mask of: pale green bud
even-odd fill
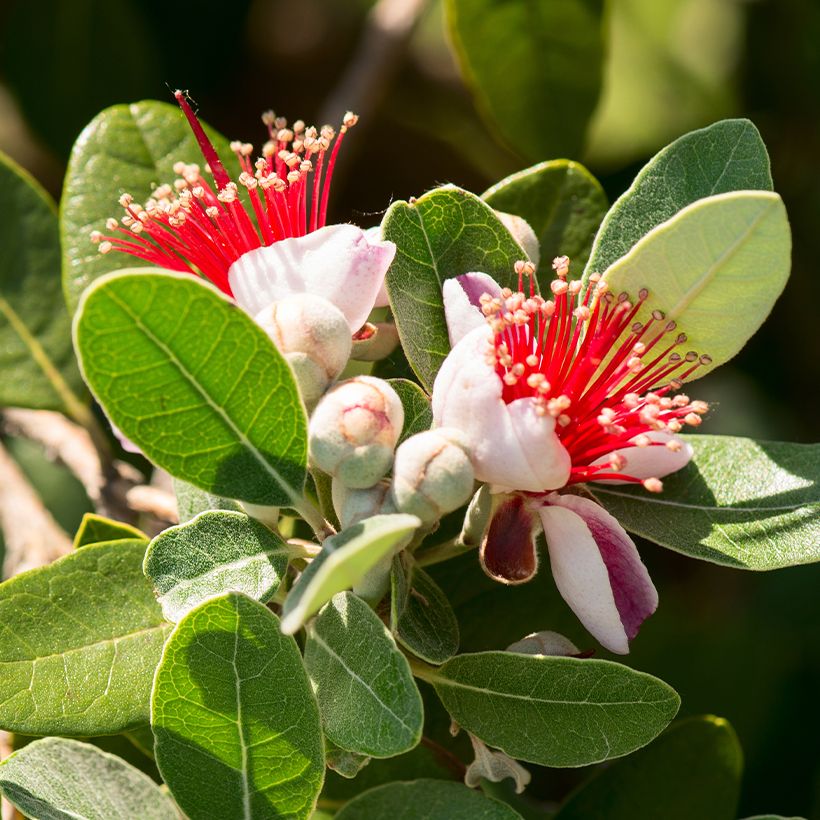
[[[374,324],[366,323],[353,340],[351,358],[360,361],[378,361],[389,356],[398,345],[399,341],[398,332],[396,326],[393,322],[381,322]]]
[[[358,522],[378,514],[389,514],[397,512],[390,491],[390,485],[388,481],[381,481],[371,487],[363,489],[355,489],[347,486],[335,477],[332,482],[332,502],[343,530]]]
[[[398,511],[418,516],[424,524],[429,525],[440,519],[443,515],[456,509],[468,500],[472,492],[474,483],[474,473],[463,434],[458,430],[451,428],[438,428],[414,435],[401,444],[395,455],[393,486],[393,495]]]
[[[255,321],[269,336],[291,366],[306,405],[312,406],[344,369],[350,357],[352,342],[349,326],[343,314],[338,308],[322,297],[306,293],[296,293],[271,304],[255,316]]]
[[[400,398],[387,382],[370,376],[357,376],[338,385],[325,394],[315,409],[309,424],[309,447],[311,463],[349,487],[360,489],[372,487],[388,472],[393,461],[393,452],[404,424],[404,412]]]

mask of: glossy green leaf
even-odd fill
[[[697,200],[732,191],[749,190],[771,191],[772,183],[768,155],[759,133],[750,121],[743,119],[721,121],[683,136],[656,154],[639,173],[630,187],[613,205],[604,220],[596,237],[585,275],[595,271],[602,273],[627,252],[648,232]]]
[[[84,390],[71,345],[69,316],[62,306],[59,276],[60,250],[57,215],[53,201],[34,179],[5,155],[0,153],[0,262],[0,370],[7,375],[0,380],[0,405],[63,410],[75,415],[82,402],[77,393]]]
[[[148,536],[137,528],[125,523],[112,520],[94,513],[85,513],[73,540],[73,545],[75,549],[91,544],[119,540],[131,540],[135,539],[142,540],[147,544],[149,540]]]
[[[742,751],[735,732],[724,719],[713,717],[695,717],[675,723],[651,745],[597,773],[569,797],[556,815],[556,820],[586,820],[591,817],[606,815],[607,820],[630,820],[645,815],[646,807],[650,805],[655,816],[670,820],[735,820],[743,765]]]
[[[779,195],[768,192],[733,192],[699,200],[651,231],[604,273],[603,278],[613,293],[628,292],[634,299],[641,288],[648,287],[649,297],[639,319],[648,320],[648,310],[659,309],[687,335],[684,351],[691,350],[711,356],[712,364],[697,369],[691,378],[698,378],[734,356],[765,320],[787,281],[790,267],[791,236],[785,208]]]
[[[396,392],[402,403],[404,411],[404,423],[401,435],[398,442],[400,444],[409,437],[423,431],[429,430],[433,422],[432,410],[430,400],[426,393],[416,384],[406,379],[387,379],[390,384]]]
[[[379,817],[398,820],[520,820],[520,815],[506,804],[487,797],[459,783],[422,779],[417,781],[388,783],[365,792],[347,803],[335,816],[336,820],[374,820]]]
[[[73,817],[88,820],[130,820],[138,816],[142,820],[178,820],[179,815],[173,803],[148,776],[116,756],[102,751],[92,745],[64,738],[48,737],[29,744],[5,759],[0,766],[0,792],[22,813],[29,817],[47,820],[68,820]]]
[[[465,77],[472,89],[479,109],[508,144],[522,155],[534,161],[563,156],[577,156],[583,147],[588,122],[596,106],[601,86],[604,45],[602,0],[567,0],[557,3],[552,0],[447,0],[446,5],[450,33]]]
[[[661,680],[610,661],[548,656],[533,656],[495,651],[457,656],[438,669],[425,670],[421,676],[433,684],[445,708],[459,725],[485,742],[514,758],[547,766],[570,767],[587,765],[627,754],[649,743],[665,728],[677,712],[681,700],[674,690]]]
[[[124,215],[117,199],[125,192],[131,193],[138,202],[144,202],[156,186],[174,181],[173,165],[178,161],[203,164],[202,156],[195,139],[181,111],[176,106],[150,100],[127,105],[118,105],[105,109],[83,130],[73,148],[66,175],[60,209],[60,229],[63,252],[63,284],[66,300],[72,313],[76,310],[83,290],[102,275],[124,267],[144,264],[138,258],[114,252],[102,256],[89,237],[93,230],[105,231],[105,219]],[[230,173],[237,172],[235,158],[226,139],[205,125],[206,129]]]
[[[758,442],[750,439],[724,436],[687,435],[686,439],[694,448],[694,456],[687,467],[665,478],[663,493],[655,494],[633,490],[620,485],[589,485],[596,498],[629,530],[657,543],[696,558],[743,569],[766,570],[820,561],[820,446],[777,442]]]
[[[294,585],[283,605],[282,630],[287,634],[293,634],[314,614],[337,593],[355,587],[371,569],[382,563],[409,542],[420,523],[418,517],[403,514],[376,515],[358,523],[329,538],[324,542],[322,552],[308,565]]]
[[[209,510],[225,510],[237,512],[241,512],[242,508],[238,502],[223,497],[212,495],[186,482],[173,478],[173,486],[177,502],[180,524],[191,520],[200,513]]]
[[[452,185],[436,189],[409,203],[401,201],[394,203],[387,212],[382,223],[383,237],[397,244],[397,252],[386,278],[390,300],[404,352],[423,386],[430,390],[437,371],[450,349],[441,291],[443,280],[468,272],[482,271],[492,276],[503,285],[515,286],[517,279],[513,271],[514,262],[524,257],[523,251],[487,204],[474,195]]]
[[[166,619],[176,623],[189,611],[207,599],[231,591],[240,592],[257,601],[266,602],[275,594],[287,569],[289,558],[288,546],[281,537],[261,523],[243,513],[222,511],[205,511],[187,523],[166,529],[151,541],[146,553],[143,567],[145,575],[152,583]]]
[[[105,276],[85,292],[74,321],[75,343],[86,380],[115,425],[160,467],[210,493],[267,505],[291,505],[300,501],[306,474],[307,442],[305,412],[290,369],[267,335],[245,314],[213,288],[188,274],[131,271]]]
[[[161,774],[183,811],[193,820],[220,818],[310,817],[324,777],[324,755],[318,709],[294,639],[281,634],[278,619],[265,606],[235,592],[209,600],[187,614],[176,627],[167,644],[156,675],[152,697],[152,726],[156,740],[156,760]]]
[[[318,701],[325,734],[336,746],[364,755],[380,758],[398,755],[414,747],[421,738],[424,717],[421,698],[406,659],[381,620],[365,602],[350,592],[336,594],[308,627],[304,659]]]
[[[541,283],[543,292],[545,272],[551,273],[549,263],[555,256],[566,255],[571,259],[573,272],[577,274],[581,272],[589,256],[593,239],[607,210],[607,198],[599,183],[584,166],[570,160],[553,160],[544,162],[506,177],[483,193],[482,198],[495,209],[522,217],[529,223],[539,240],[542,262]]]
[[[416,656],[432,664],[440,664],[450,659],[458,651],[459,637],[459,626],[452,608],[445,594],[425,571],[402,554],[394,558],[391,574],[391,613],[390,620],[391,630],[401,644]]]
[[[120,541],[87,546],[47,566],[22,573],[0,586],[0,727],[24,734],[45,734],[81,735],[111,734],[148,722],[151,683],[166,635],[170,631],[141,568],[145,545],[139,541]]]

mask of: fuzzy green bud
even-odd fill
[[[332,486],[332,497],[334,508],[343,530],[367,518],[380,514],[390,514],[397,512],[390,490],[390,485],[388,481],[380,481],[372,487],[361,489],[352,489],[337,479],[333,479]]]
[[[341,383],[327,392],[316,407],[309,424],[309,449],[311,463],[348,487],[359,489],[372,487],[388,472],[393,461],[393,452],[404,424],[404,413],[400,398],[386,381],[368,376],[359,376]]]
[[[341,373],[350,357],[352,342],[349,326],[343,314],[338,308],[322,297],[306,293],[296,293],[271,304],[255,316],[255,321],[269,336],[291,366],[306,405],[312,407],[329,386]]]
[[[394,465],[393,496],[398,511],[418,516],[424,524],[431,525],[445,514],[458,508],[470,498],[474,484],[474,473],[463,434],[458,430],[451,428],[438,428],[414,435],[401,444],[396,452]]]

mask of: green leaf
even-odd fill
[[[772,191],[772,183],[768,155],[757,128],[745,118],[721,121],[681,137],[655,155],[639,173],[630,187],[613,205],[600,226],[585,273],[586,278],[593,270],[602,273],[627,252],[645,235],[687,206],[700,199],[731,191],[750,190]]]
[[[285,634],[293,634],[314,614],[337,593],[354,587],[367,575],[368,571],[383,562],[407,544],[420,524],[418,517],[402,514],[376,515],[358,523],[324,541],[322,552],[308,565],[294,585],[284,603],[282,614],[282,629]]]
[[[128,820],[137,816],[142,820],[178,820],[179,815],[173,803],[148,776],[116,756],[102,751],[89,744],[58,737],[48,737],[29,744],[5,759],[0,766],[0,792],[22,813],[29,817],[56,820],[79,818],[86,820]]]
[[[458,651],[459,637],[459,626],[454,612],[445,594],[427,573],[413,562],[411,558],[405,560],[405,553],[394,558],[391,574],[391,611],[390,620],[391,630],[401,644],[416,656],[432,664],[440,664],[450,659]]]
[[[820,561],[820,492],[820,444],[807,445],[778,442],[760,442],[749,439],[725,436],[686,435],[694,450],[693,458],[685,468],[665,478],[663,493],[637,492],[622,485],[589,485],[597,500],[629,530],[661,545],[696,558],[733,567],[754,570],[766,570]]]
[[[343,749],[378,758],[399,755],[414,747],[421,738],[424,716],[421,698],[406,659],[396,646],[391,635],[374,611],[361,599],[345,591],[334,596],[308,628],[304,659],[318,701],[325,733],[332,742]]]
[[[601,86],[603,57],[605,53],[602,0],[567,0],[557,3],[552,0],[447,0],[446,5],[450,33],[466,80],[472,88],[479,110],[509,145],[533,161],[559,156],[577,156],[584,145],[587,124],[596,106]]]
[[[118,541],[84,547],[47,566],[22,573],[0,585],[0,725],[8,731],[38,735],[56,734],[85,736],[116,733],[148,722],[151,680],[170,626],[163,621],[160,608],[141,569],[145,547],[142,541]]]
[[[513,271],[514,262],[526,256],[489,206],[476,196],[454,186],[445,186],[434,190],[409,203],[401,201],[394,203],[387,212],[382,223],[383,237],[397,244],[397,252],[386,278],[391,303],[403,349],[422,384],[429,392],[436,374],[450,348],[441,291],[443,281],[467,272],[482,271],[492,276],[503,285],[515,287],[518,278]]]
[[[556,816],[556,820],[586,820],[591,817],[606,816],[607,820],[630,820],[645,815],[647,805],[651,806],[653,815],[668,820],[735,820],[743,765],[742,752],[737,737],[728,722],[720,718],[707,716],[691,718],[675,723],[650,746],[596,773],[567,799]]]
[[[220,511],[205,511],[191,521],[165,530],[152,540],[146,553],[143,567],[146,577],[152,582],[166,619],[176,623],[189,611],[207,599],[233,590],[263,603],[273,597],[287,569],[289,558],[288,546],[281,537],[259,522],[243,513]]]
[[[223,497],[212,495],[186,482],[173,478],[173,486],[176,497],[180,523],[184,523],[191,520],[200,513],[209,510],[226,510],[241,513],[242,509],[238,502]]]
[[[94,513],[85,513],[72,543],[75,549],[92,544],[110,541],[140,539],[147,545],[149,539],[147,535],[135,527],[125,523],[112,520]]]
[[[157,670],[152,698],[152,726],[156,740],[156,764],[182,810],[193,820],[223,818],[310,817],[324,777],[324,756],[319,714],[295,641],[280,632],[278,619],[265,606],[234,592],[209,600],[187,614],[172,632]]]
[[[604,273],[603,278],[613,293],[627,292],[635,299],[640,288],[647,287],[650,294],[639,318],[646,322],[649,309],[663,310],[667,320],[674,320],[687,337],[684,351],[691,350],[711,356],[713,362],[696,370],[692,378],[698,378],[733,357],[762,324],[785,285],[789,274],[791,242],[789,225],[782,199],[772,192],[730,192],[699,200],[651,231]]]
[[[429,398],[422,388],[413,382],[406,379],[387,379],[396,392],[402,403],[404,411],[404,424],[398,445],[413,435],[430,429],[433,422],[432,410]]]
[[[542,259],[545,263],[559,255],[570,257],[574,271],[581,272],[589,256],[593,238],[607,210],[607,198],[599,183],[584,166],[570,160],[553,160],[544,162],[506,177],[483,193],[482,198],[496,210],[514,214],[525,219],[538,237]],[[543,266],[549,272],[549,264]]]
[[[457,723],[489,745],[500,749],[513,758],[546,766],[571,767],[587,765],[627,754],[647,744],[667,726],[678,710],[680,699],[674,690],[661,680],[610,661],[547,656],[533,656],[495,651],[457,656],[439,668],[416,673],[433,684],[444,706]]]
[[[122,433],[136,443],[151,460],[175,476],[214,494],[265,505],[284,506],[300,502],[306,474],[307,444],[305,412],[289,366],[264,332],[244,313],[212,287],[188,274],[131,271],[105,276],[84,293],[74,322],[75,343],[87,383]]]
[[[506,804],[484,796],[479,792],[468,788],[462,784],[445,781],[420,779],[415,781],[388,783],[365,792],[347,803],[335,816],[335,820],[374,820],[378,818],[389,818],[399,820],[520,820],[520,815]]]
[[[76,417],[87,412],[77,393],[84,390],[71,345],[69,316],[62,306],[59,276],[59,231],[54,203],[36,181],[4,154],[0,153],[0,251],[0,370],[9,375],[0,381],[0,405],[63,410]]]
[[[145,264],[135,257],[114,252],[102,256],[89,237],[93,230],[105,231],[105,220],[110,217],[119,218],[123,213],[117,201],[123,192],[132,193],[138,202],[144,202],[155,186],[174,181],[173,165],[178,161],[203,164],[202,156],[192,132],[178,106],[149,100],[127,105],[117,105],[104,110],[83,130],[73,148],[66,175],[60,209],[60,229],[63,252],[63,287],[70,312],[74,313],[85,288],[104,274],[125,267]],[[205,124],[205,128],[230,174],[237,172],[235,158],[226,139]]]

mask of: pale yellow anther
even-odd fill
[[[539,356],[535,354],[529,354],[525,360],[526,364],[531,368],[537,367],[539,360]]]
[[[295,134],[299,135],[305,131],[306,125],[304,121],[300,119],[294,122],[292,127]]]
[[[140,233],[144,230],[144,226],[140,221],[135,221],[130,227],[130,229],[135,235]]]
[[[98,250],[102,254],[106,254],[113,250],[113,244],[109,241],[104,241],[99,244]]]
[[[508,386],[513,386],[517,383],[518,379],[512,372],[507,372],[503,377],[504,383]]]
[[[133,200],[133,196],[127,193],[123,193],[119,198],[118,202],[123,208],[127,208],[132,204]]]
[[[565,427],[569,425],[571,421],[570,416],[562,413],[557,418],[557,422],[559,426]]]
[[[568,275],[569,265],[570,259],[566,256],[558,256],[553,261],[552,266],[555,271],[557,276],[564,278]]]
[[[290,142],[294,139],[294,134],[292,130],[284,128],[278,131],[276,137],[278,141],[283,142]]]
[[[625,457],[621,454],[614,451],[610,456],[609,466],[615,471],[619,471],[623,469],[626,465],[627,461]]]
[[[573,311],[574,315],[578,320],[582,321],[586,321],[590,318],[591,312],[589,308],[585,306],[580,306]]]
[[[659,493],[663,490],[663,485],[659,478],[647,478],[642,482],[645,489],[653,493]]]
[[[216,219],[219,214],[219,208],[216,206],[211,206],[206,209],[206,215],[212,219]]]
[[[701,424],[702,420],[701,416],[694,412],[690,412],[684,417],[683,421],[687,424],[691,426],[697,426]]]
[[[623,399],[623,404],[629,409],[633,409],[639,405],[640,401],[640,396],[636,393],[626,393]]]
[[[299,181],[301,175],[299,171],[290,171],[287,175],[287,179],[288,183],[293,184]]]
[[[626,364],[629,371],[633,373],[639,373],[643,368],[643,363],[641,359],[637,356],[633,356],[628,359]]]
[[[707,403],[701,400],[697,400],[692,402],[691,407],[692,411],[696,413],[701,415],[708,412],[709,406]]]
[[[103,235],[100,231],[96,230],[90,233],[89,237],[91,242],[95,244],[99,244],[103,239]]]
[[[263,123],[267,126],[273,126],[275,119],[275,113],[271,110],[267,110],[261,115],[261,119]]]
[[[639,356],[643,355],[646,350],[646,346],[643,342],[638,342],[633,345],[632,350],[633,353]]]
[[[559,280],[554,280],[550,283],[550,287],[553,294],[557,296],[561,295],[566,293],[568,289],[568,284],[564,280],[558,279]]]
[[[633,439],[633,443],[638,447],[645,447],[650,446],[651,440],[648,436],[644,434],[640,434]]]
[[[351,111],[347,111],[343,118],[343,125],[348,128],[352,127],[357,124],[359,117]]]
[[[679,452],[682,448],[683,445],[681,441],[677,439],[671,439],[665,443],[666,448],[673,452]],[[666,426],[669,427],[669,425]]]
[[[277,132],[287,127],[287,118],[279,116],[275,118],[273,124]]]
[[[105,221],[105,226],[107,230],[112,231],[118,227],[118,223],[116,219],[110,217]]]
[[[234,140],[229,143],[230,150],[235,153],[240,153],[242,146],[242,141]]]

